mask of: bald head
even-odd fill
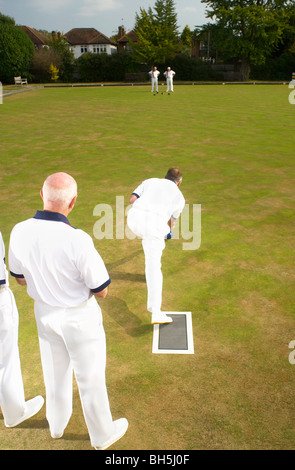
[[[41,196],[43,200],[44,204],[44,210],[54,211],[68,214],[74,206],[76,200],[77,194],[77,184],[73,177],[66,173],[60,172],[48,176],[43,185],[41,192]]]

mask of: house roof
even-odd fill
[[[128,38],[132,40],[133,42],[137,42],[138,41],[136,33],[135,34],[134,30],[132,30],[125,35],[120,38],[119,38],[117,42],[122,43],[126,43],[128,42]]]
[[[50,43],[50,39],[46,36],[40,32],[34,29],[27,26],[21,26],[21,27],[35,45],[38,46],[48,45]]]
[[[116,43],[106,36],[98,31],[94,28],[74,28],[64,35],[68,42],[72,45],[96,44],[110,44],[116,46]]]

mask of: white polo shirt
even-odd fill
[[[164,72],[165,77],[168,79],[173,79],[173,78],[175,74],[176,73],[172,70],[168,71],[168,70]]]
[[[157,70],[155,71],[150,71],[149,73],[151,76],[151,78],[157,79],[160,74],[161,73]]]
[[[170,219],[172,217],[176,219],[180,216],[185,204],[185,200],[181,192],[174,181],[167,179],[152,178],[144,181],[134,190],[133,194],[135,194],[138,199],[134,202],[133,206],[138,209],[158,215],[167,223]]]
[[[96,293],[108,286],[111,282],[103,260],[95,248],[91,237],[83,231],[72,227],[66,217],[60,213],[45,211],[38,211],[34,217],[18,224],[14,227],[11,233],[9,251],[9,268],[12,276],[26,279],[28,293],[35,301],[40,301],[52,306],[65,308],[78,306],[90,298],[91,292]]]
[[[8,272],[7,271],[5,263],[5,248],[1,232],[0,233],[0,288],[4,286],[4,285],[9,286]]]

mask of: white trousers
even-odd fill
[[[163,278],[161,267],[161,260],[163,249],[165,248],[165,244],[164,240],[158,239],[143,239],[142,244],[145,256],[145,272],[147,288],[147,307],[148,311],[156,314],[161,311],[162,300]]]
[[[155,91],[158,92],[158,78],[151,78],[152,87],[151,90],[153,93],[154,89],[155,87]]]
[[[23,415],[25,411],[25,396],[20,363],[18,343],[18,336],[19,316],[13,293],[8,287],[0,289],[0,403],[4,419],[6,425],[12,425],[18,421]]]
[[[129,227],[135,235],[142,239],[142,244],[145,256],[145,272],[147,288],[147,307],[148,311],[158,314],[161,310],[162,300],[163,278],[161,267],[161,261],[162,253],[165,247],[164,234],[168,234],[169,228],[166,222],[162,220],[159,216],[139,210],[134,207],[128,212],[127,223]]]
[[[57,434],[62,433],[67,425],[72,413],[73,371],[77,382],[84,415],[90,438],[93,447],[100,446],[106,442],[114,433],[115,429],[110,409],[105,378],[106,354],[106,343],[101,310],[93,295],[88,301],[78,307],[72,308],[62,308],[52,307],[41,302],[35,302],[35,313],[39,337],[42,364],[46,393],[46,414],[51,433]]]
[[[171,78],[167,78],[167,87],[166,91],[169,92],[167,91],[172,91],[173,93],[173,79]]]

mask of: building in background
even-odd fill
[[[110,55],[117,52],[117,44],[109,38],[94,28],[73,28],[63,36],[67,40],[74,55],[75,59],[79,58],[83,54],[88,52],[100,54],[103,53]]]
[[[48,47],[50,43],[50,39],[46,36],[40,32],[34,29],[27,26],[20,26],[23,30],[28,36],[33,43],[35,47],[36,50],[40,50],[44,47]]]

